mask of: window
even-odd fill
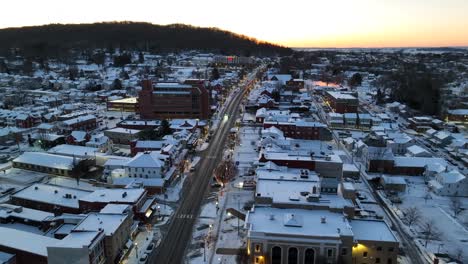
[[[394,251],[394,247],[392,247],[388,248],[389,253],[390,252],[393,252]]]
[[[255,252],[258,252],[256,253],[260,252],[261,246],[260,244],[256,244],[255,247]]]
[[[341,251],[341,255],[347,255],[347,248],[342,248]]]
[[[327,252],[327,257],[332,257],[333,255],[333,249],[328,249]]]
[[[294,247],[290,247],[288,251],[288,264],[297,264],[298,262],[298,249]]]
[[[382,247],[380,246],[379,246],[375,249],[378,251],[382,251]]]
[[[276,246],[272,248],[271,263],[274,264],[281,264],[282,262],[282,251],[281,247],[277,246]]]
[[[368,256],[368,252],[366,251],[367,252],[363,252],[363,257],[367,257]]]
[[[376,258],[375,261],[375,263],[381,263],[380,260],[380,258]]]
[[[259,257],[256,257],[255,259],[255,263],[257,264],[260,263]]]
[[[314,250],[309,248],[310,249],[306,249],[304,259],[304,264],[314,264],[315,262],[315,252]]]
[[[392,259],[390,257],[387,261],[387,264],[392,264]]]

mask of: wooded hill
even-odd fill
[[[117,49],[148,51],[157,53],[164,52],[169,52],[194,49],[209,52],[215,52],[223,54],[231,54],[248,56],[253,55],[263,56],[278,55],[286,55],[292,53],[291,49],[277,45],[257,40],[246,36],[215,28],[206,28],[180,24],[175,24],[164,26],[140,22],[104,22],[106,23],[83,24],[53,24],[38,26],[0,29],[0,55],[11,54],[12,48],[16,48],[22,56],[47,56],[56,57],[71,50],[86,50],[100,48],[110,51]]]

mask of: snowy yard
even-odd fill
[[[433,253],[446,253],[453,257],[457,256],[457,250],[461,249],[464,250],[463,255],[464,262],[468,261],[468,251],[464,249],[468,248],[468,210],[464,210],[455,218],[453,212],[450,206],[450,198],[436,195],[430,192],[430,199],[427,195],[427,188],[422,177],[407,176],[406,178],[408,183],[407,192],[401,195],[402,201],[399,205],[395,204],[394,209],[401,216],[403,211],[410,207],[417,207],[421,213],[421,217],[420,221],[410,228],[413,235],[422,238],[421,230],[424,222],[433,221],[434,225],[440,234],[436,240],[429,243],[427,249]],[[460,198],[464,208],[468,208],[468,198]],[[423,240],[422,247],[425,244]]]

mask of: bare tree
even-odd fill
[[[461,200],[457,197],[452,197],[450,200],[450,208],[452,211],[454,215],[454,217],[456,217],[464,210],[462,206]]]
[[[237,172],[237,168],[231,158],[221,161],[220,163],[216,169],[215,170],[215,176],[218,181],[224,183],[222,184],[226,184],[234,178]]]
[[[417,207],[413,206],[414,207],[410,207],[403,210],[404,218],[404,220],[409,227],[410,227],[414,224],[416,224],[420,221],[422,216],[420,211]]]
[[[433,240],[440,236],[441,234],[440,232],[435,225],[435,222],[432,220],[428,220],[423,223],[421,227],[421,231],[423,235],[423,238],[425,242],[425,246],[427,249],[427,245],[430,240]]]

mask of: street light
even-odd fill
[[[135,242],[136,256],[137,260],[138,258],[138,244],[139,243]]]

